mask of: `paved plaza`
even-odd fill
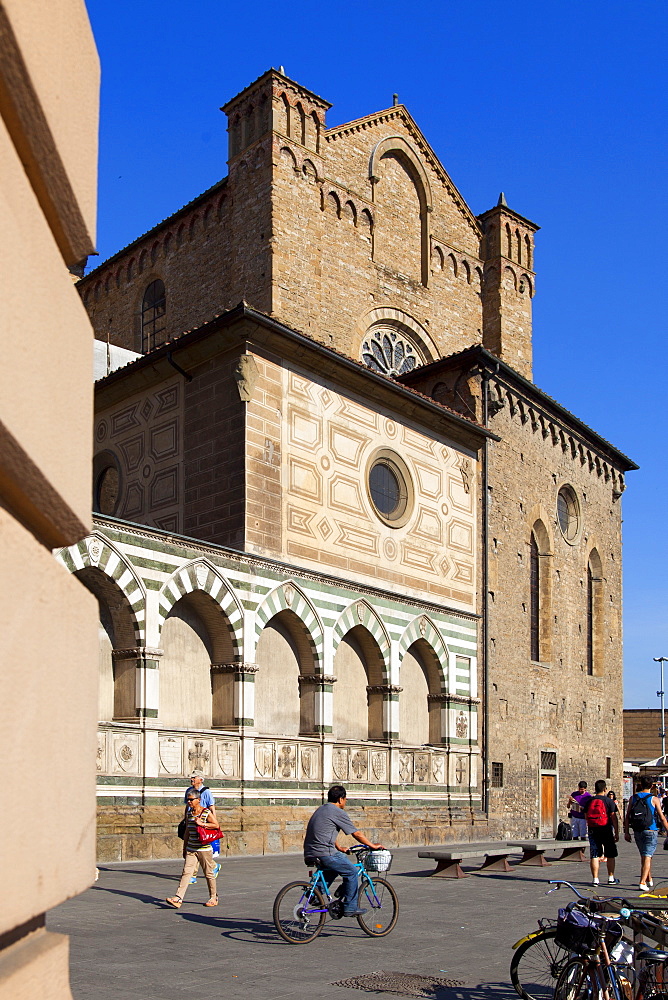
[[[103,866],[98,882],[91,889],[50,913],[48,928],[71,935],[71,977],[74,1000],[243,1000],[278,1000],[303,996],[312,1000],[359,1000],[370,993],[333,984],[338,981],[381,971],[411,973],[463,982],[461,988],[437,988],[426,994],[436,1000],[517,1000],[508,976],[512,942],[536,927],[537,917],[551,915],[572,896],[566,889],[545,897],[548,878],[566,878],[582,889],[590,884],[589,865],[576,863],[554,864],[549,869],[521,868],[512,874],[489,873],[457,881],[426,877],[433,863],[417,858],[417,847],[396,850],[391,878],[400,899],[399,922],[388,938],[373,940],[364,934],[355,920],[328,921],[320,937],[311,944],[297,947],[282,943],[272,923],[272,901],[282,884],[304,876],[306,870],[299,856],[234,857],[224,860],[219,882],[220,904],[215,910],[202,907],[208,895],[203,878],[190,888],[181,911],[170,910],[162,901],[175,890],[181,861],[150,861]],[[639,865],[635,846],[621,842],[618,870],[622,883],[608,894],[636,888]],[[658,851],[654,862],[654,878],[668,877],[668,852]],[[374,997],[396,997],[397,993],[375,992]]]

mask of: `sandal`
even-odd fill
[[[218,905],[218,898],[217,896],[209,899],[204,905],[207,907],[213,907]]]
[[[177,896],[173,897],[169,897],[165,899],[165,902],[172,907],[177,909],[181,907],[182,903],[182,899]]]

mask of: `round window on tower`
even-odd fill
[[[411,477],[405,462],[397,454],[382,448],[372,456],[367,469],[367,493],[375,513],[384,523],[395,528],[404,525],[410,516],[413,506],[413,491]]]
[[[560,488],[557,498],[557,510],[559,526],[566,541],[572,544],[576,541],[580,530],[580,508],[576,493],[570,485],[565,485]]]

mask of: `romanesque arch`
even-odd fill
[[[255,725],[261,733],[269,735],[291,736],[315,732],[315,713],[317,652],[313,638],[302,618],[293,610],[285,607],[267,620],[259,636],[255,657],[258,670],[255,676]]]
[[[240,602],[218,570],[206,560],[200,559],[192,562],[177,570],[163,586],[159,594],[158,607],[158,631],[160,635],[165,621],[176,602],[189,593],[199,591],[209,596],[220,608],[229,626],[234,658],[239,659],[241,655],[242,641],[243,610]]]
[[[438,629],[428,617],[423,615],[411,622],[402,635],[399,645],[400,670],[399,685],[402,689],[399,694],[399,734],[402,742],[421,745],[440,743],[442,738],[442,708],[448,685],[448,671],[449,651]]]

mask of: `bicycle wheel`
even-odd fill
[[[516,949],[510,967],[511,981],[516,991],[523,1000],[552,1000],[555,985],[564,967],[569,959],[569,952],[555,942],[556,928],[548,928],[531,937]]]
[[[314,887],[308,882],[299,881],[288,884],[281,889],[275,899],[273,907],[273,920],[279,935],[289,944],[305,944],[315,939],[321,931],[325,921],[327,906],[320,890]]]
[[[668,1000],[668,970],[663,963],[658,963],[648,962],[645,967],[644,971],[640,974],[639,987],[636,996],[638,1000]]]
[[[358,907],[368,911],[357,917],[357,921],[365,933],[373,937],[388,935],[395,926],[398,916],[399,906],[397,894],[391,884],[382,878],[375,878],[372,885],[368,878],[363,876],[363,883],[360,889],[358,899]]]
[[[572,959],[566,965],[560,975],[554,990],[554,1000],[600,1000],[602,993],[601,988],[593,968],[581,959]],[[612,997],[616,996],[613,991]]]

